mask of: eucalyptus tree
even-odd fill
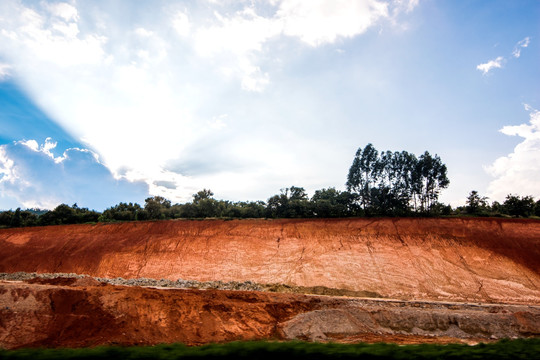
[[[427,151],[418,158],[414,155],[405,151],[399,152],[384,151],[380,153],[369,143],[364,149],[358,148],[349,171],[346,185],[349,192],[356,194],[363,209],[368,213],[391,215],[404,215],[412,209],[423,212],[428,212],[437,202],[440,191],[449,185],[446,166],[437,155],[431,156]]]
[[[432,206],[436,204],[441,190],[447,188],[450,182],[447,176],[447,168],[438,155],[432,156],[427,150],[420,157],[417,162],[414,176],[415,183],[413,186],[415,193],[419,198],[420,202],[420,206],[419,210],[422,212],[429,212]]]
[[[349,192],[354,192],[358,194],[360,199],[361,204],[364,210],[370,205],[370,198],[371,188],[375,187],[379,177],[380,167],[378,152],[370,142],[364,149],[359,148],[356,153],[351,167],[348,176],[346,185]]]

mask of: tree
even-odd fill
[[[413,175],[417,166],[418,160],[415,155],[404,151],[400,152],[395,152],[391,160],[390,165],[392,169],[392,176],[390,179],[392,188],[396,198],[399,202],[399,209],[407,213],[412,206],[413,208],[413,199],[414,195],[413,190],[413,184],[414,182]]]
[[[100,221],[133,221],[138,219],[138,214],[142,209],[140,205],[131,203],[124,203],[122,202],[117,205],[109,208],[104,211],[100,217]]]
[[[346,191],[342,192],[332,187],[327,189],[316,190],[311,199],[312,207],[315,216],[320,217],[343,217],[355,215],[357,214],[355,203],[355,197],[351,193]]]
[[[0,213],[0,226],[7,227],[8,227],[11,225],[13,214],[14,213],[10,210],[11,211],[5,211]]]
[[[292,186],[289,188],[284,188],[280,190],[280,194],[272,196],[267,202],[267,216],[277,218],[285,218],[308,217],[313,215],[309,208],[309,200],[304,188],[300,187]]]
[[[211,197],[215,194],[209,189],[204,189],[193,195],[193,204],[195,212],[195,217],[203,218],[210,217],[217,217],[221,216],[219,202]]]
[[[196,204],[203,200],[210,199],[213,197],[214,193],[209,189],[204,189],[192,195],[193,199],[193,203]]]
[[[346,186],[348,191],[357,193],[359,196],[361,204],[364,210],[370,205],[370,200],[371,188],[375,183],[378,177],[380,169],[380,165],[378,161],[378,152],[370,142],[364,149],[359,148],[356,153],[348,174]]]
[[[10,227],[19,227],[22,225],[21,214],[21,209],[19,208],[17,208],[11,219]]]
[[[429,212],[432,205],[436,203],[441,190],[448,187],[450,182],[447,176],[447,169],[438,155],[432,156],[426,150],[423,155],[421,155],[416,165],[416,170],[413,175],[414,183],[413,188],[420,201],[420,212]]]
[[[466,205],[466,209],[467,213],[472,214],[479,214],[482,210],[486,210],[488,206],[487,197],[483,197],[478,194],[478,191],[474,190],[472,190],[467,198]]]
[[[508,194],[502,206],[504,212],[509,215],[523,217],[527,217],[533,214],[535,206],[534,200],[532,196],[526,196],[520,197],[516,195]]]
[[[168,200],[160,196],[148,197],[150,198],[145,199],[145,205],[144,209],[148,214],[149,219],[156,219],[165,218],[165,211],[171,207],[171,202]]]
[[[429,212],[438,201],[439,192],[449,185],[446,166],[437,155],[432,156],[426,151],[418,160],[415,155],[405,151],[399,152],[384,151],[379,154],[372,144],[368,144],[364,149],[358,148],[349,171],[346,185],[348,191],[357,195],[365,212],[371,215],[406,215],[413,207],[416,211]]]

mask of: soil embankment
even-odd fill
[[[24,282],[0,281],[0,347],[8,348],[29,347],[77,347],[101,345],[147,345],[166,342],[180,342],[190,345],[238,340],[268,339],[283,340],[291,339],[346,342],[361,341],[371,342],[384,341],[403,343],[434,342],[472,342],[540,335],[540,307],[520,305],[488,305],[439,302],[385,300],[289,294],[276,294],[267,292],[187,289],[162,289],[107,285],[88,277],[82,278],[31,279]]]
[[[467,301],[503,303],[540,304],[540,221],[493,219],[408,219],[267,220],[246,220],[168,221],[44,227],[0,230],[0,272],[76,273],[102,277],[147,278],[175,280],[179,279],[205,281],[252,281],[264,284],[285,284],[307,287],[322,287],[368,293],[387,298],[423,300]]]

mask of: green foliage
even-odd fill
[[[171,202],[168,200],[160,196],[156,196],[145,199],[145,203],[144,210],[147,212],[142,216],[146,219],[162,219],[166,218],[166,214],[167,210],[171,208]]]
[[[489,209],[488,198],[479,195],[477,191],[472,190],[467,198],[466,205],[466,211],[468,214],[479,215],[485,215]]]
[[[535,204],[534,199],[530,196],[526,196],[520,197],[515,195],[509,194],[506,198],[502,206],[504,213],[514,216],[519,217],[529,217],[535,213]]]
[[[139,218],[142,210],[143,210],[139,204],[127,203],[122,203],[122,202],[117,205],[109,208],[104,211],[99,218],[99,221],[103,222],[114,221],[126,221],[143,220]],[[147,219],[148,217],[144,218]]]
[[[233,342],[222,344],[213,344],[191,348],[181,344],[164,344],[155,346],[135,347],[101,347],[74,349],[38,349],[0,350],[0,358],[8,360],[97,359],[197,359],[206,358],[211,359],[323,359],[423,359],[493,359],[498,360],[509,359],[522,360],[537,359],[540,352],[540,339],[519,339],[517,340],[503,340],[499,342],[472,346],[461,344],[439,345],[432,344],[410,345],[398,346],[400,345],[383,343],[371,344],[359,343],[355,344],[311,343],[295,341],[289,342],[266,342],[262,341],[242,342]]]
[[[194,194],[193,195],[193,203],[196,204],[197,204],[202,201],[212,199],[212,198],[214,194],[210,189],[204,189]]]
[[[311,200],[311,204],[314,216],[326,218],[337,217],[346,217],[360,214],[360,209],[356,204],[357,196],[347,191],[342,192],[332,187],[327,189],[316,190]]]
[[[95,222],[99,221],[100,213],[86,208],[79,208],[77,204],[70,206],[65,204],[61,204],[51,211],[45,213],[38,218],[38,225],[52,225],[73,224],[77,224]]]
[[[368,215],[408,215],[412,210],[423,213],[433,213],[438,210],[433,208],[438,204],[438,198],[440,191],[449,185],[446,166],[437,155],[433,156],[426,151],[417,160],[416,156],[405,151],[399,152],[386,151],[379,154],[372,144],[368,144],[364,149],[358,148],[349,171],[346,184],[348,191],[357,195],[359,204]]]
[[[24,211],[19,208],[17,208],[15,212],[11,211],[0,212],[0,227],[17,227],[34,226],[38,224],[38,219],[37,215],[33,212],[29,210],[24,210]]]
[[[359,148],[356,153],[347,178],[347,183],[346,183],[348,191],[354,192],[358,194],[362,206],[364,210],[370,205],[371,196],[371,188],[376,184],[380,174],[381,168],[381,164],[378,158],[378,152],[370,142],[363,150]]]
[[[413,172],[413,194],[420,199],[420,211],[425,212],[430,212],[432,205],[436,204],[441,190],[447,188],[450,182],[447,176],[447,169],[438,156],[432,156],[426,151],[419,159]]]
[[[268,199],[267,204],[267,216],[274,218],[299,218],[312,217],[313,215],[308,197],[305,189],[301,187],[292,186],[289,188],[285,188],[281,189],[281,194],[275,195]]]

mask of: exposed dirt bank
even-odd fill
[[[320,286],[371,293],[390,298],[540,304],[540,221],[495,219],[408,219],[260,220],[242,220],[172,221],[62,226],[0,230],[0,272],[59,272],[85,274],[98,277],[149,278],[175,280],[179,279],[205,281],[252,281],[262,284],[277,283],[308,287]]]
[[[380,298],[379,294],[362,291],[357,291],[342,289],[335,289],[322,286],[307,287],[284,284],[262,284],[251,281],[237,282],[239,281],[210,281],[202,282],[194,280],[187,280],[179,279],[175,281],[164,279],[137,278],[133,279],[125,279],[120,277],[112,278],[89,277],[95,281],[113,285],[153,287],[172,288],[197,289],[233,290],[252,291],[261,291],[287,293],[322,295],[357,297]],[[28,281],[30,283],[43,283],[59,285],[69,285],[75,282],[88,281],[88,275],[84,275],[72,273],[33,273],[17,272],[15,273],[0,273],[0,280],[17,281]]]
[[[295,339],[350,342],[355,341],[388,341],[402,343],[466,341],[471,342],[540,335],[540,306],[497,304],[465,304],[461,303],[343,298],[248,291],[157,289],[132,286],[117,286],[100,283],[93,279],[86,277],[69,279],[35,279],[24,282],[0,281],[0,347],[7,348],[29,347],[76,347],[113,344],[130,345],[169,342],[182,342],[190,345],[237,340],[260,339]]]

